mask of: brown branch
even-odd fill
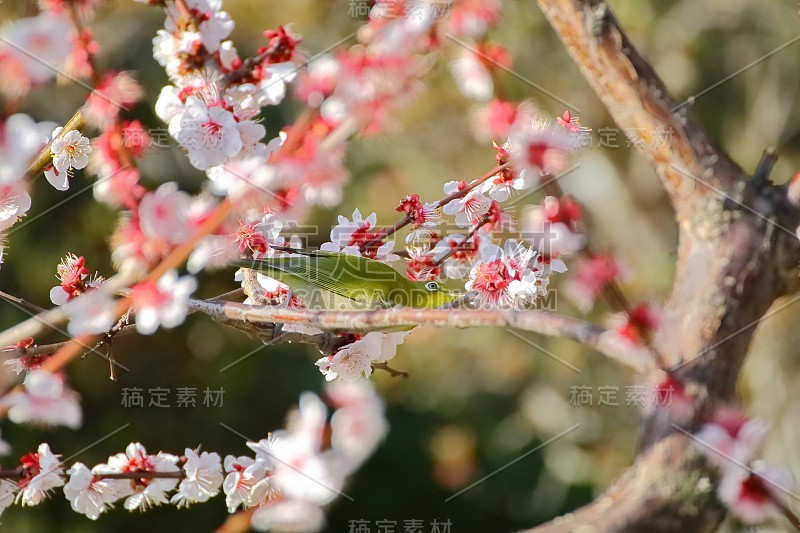
[[[658,173],[674,205],[680,222],[687,222],[705,214],[704,204],[715,197],[712,193],[696,186],[695,182],[676,170],[673,165],[678,164],[696,176],[706,179],[717,189],[732,190],[740,185],[741,169],[720,149],[715,145],[692,117],[688,116],[688,106],[682,105],[669,94],[663,82],[626,36],[606,3],[601,0],[538,0],[538,4],[572,57],[619,126],[628,132]]]
[[[434,309],[396,308],[361,311],[321,311],[273,306],[253,306],[230,302],[214,302],[199,300],[189,300],[189,308],[206,314],[216,321],[257,335],[260,331],[271,332],[274,323],[302,324],[327,331],[359,332],[418,326],[470,328],[475,327],[499,327],[523,330],[550,336],[557,336],[571,339],[591,347],[600,353],[641,373],[648,374],[657,369],[647,350],[633,345],[621,339],[617,333],[587,322],[545,311]]]
[[[668,532],[689,531],[694,533],[713,532],[724,516],[724,510],[714,494],[715,477],[705,464],[702,454],[693,446],[690,438],[680,434],[672,434],[639,458],[636,466],[624,472],[607,491],[593,502],[573,513],[565,515],[524,533],[570,533],[578,531],[617,532],[634,533],[660,531]]]

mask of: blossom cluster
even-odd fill
[[[172,504],[180,508],[207,501],[222,492],[229,512],[253,508],[252,527],[258,530],[285,531],[317,531],[325,525],[323,507],[340,495],[346,478],[370,456],[387,431],[383,404],[369,384],[337,384],[327,387],[327,397],[335,409],[330,419],[323,401],[312,393],[302,394],[298,410],[290,414],[288,428],[280,430],[257,442],[246,442],[255,455],[221,457],[218,453],[186,448],[181,456],[163,452],[149,453],[141,443],[135,442],[128,445],[124,452],[111,455],[106,462],[90,468],[79,461],[67,467],[45,442],[36,451],[23,455],[16,470],[5,471],[0,483],[0,514],[11,505],[34,506],[48,499],[56,489],[62,488],[74,511],[96,520],[120,501],[125,509],[143,511],[161,505]]]
[[[63,306],[70,318],[67,331],[75,336],[106,333],[115,325],[114,297],[103,290],[104,279],[96,273],[90,276],[83,257],[68,253],[57,267],[57,274],[60,284],[51,289],[50,296],[52,303]],[[143,281],[133,286],[128,295],[131,305],[136,317],[135,323],[138,333],[148,335],[153,333],[160,327],[173,328],[183,323],[187,314],[187,301],[198,285],[194,276],[178,276],[177,271],[171,269],[155,281]],[[161,187],[154,196],[146,195],[144,199],[146,203],[171,183]],[[163,230],[165,226],[158,226]]]

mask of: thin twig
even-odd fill
[[[373,370],[381,370],[385,371],[389,373],[391,377],[396,378],[394,377],[408,378],[410,374],[406,371],[397,370],[391,367],[386,363],[371,363]]]
[[[510,166],[510,162],[505,164],[496,166],[477,179],[473,181],[465,188],[447,196],[436,203],[435,208],[439,209],[457,199],[464,197],[481,184]],[[395,225],[380,233],[378,237],[361,244],[360,249],[362,252],[373,246],[380,244],[387,238],[406,226],[414,222],[407,214],[401,219]]]

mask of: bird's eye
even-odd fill
[[[431,281],[425,284],[426,289],[432,292],[434,291],[438,291],[439,289],[439,285],[437,282]]]

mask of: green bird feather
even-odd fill
[[[241,260],[235,263],[240,267],[253,269],[286,284],[294,295],[311,308],[349,310],[355,309],[366,310],[399,306],[417,308],[438,308],[453,302],[463,294],[444,289],[438,282],[416,282],[409,280],[396,270],[384,263],[363,257],[331,252],[287,249],[291,254],[256,260]]]

